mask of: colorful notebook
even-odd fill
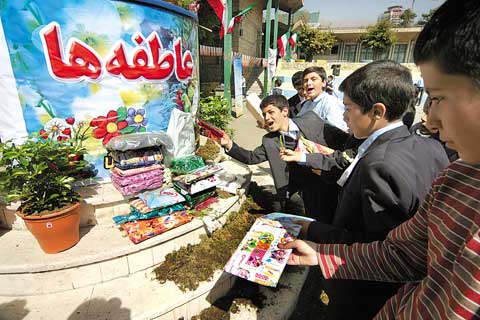
[[[291,252],[291,250],[283,250],[278,248],[278,243],[286,243],[294,240],[293,236],[297,237],[302,226],[289,223],[282,223],[275,221],[262,218],[258,218],[252,226],[224,268],[225,271],[250,281],[258,283],[266,286],[275,287],[279,280]]]

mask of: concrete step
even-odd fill
[[[63,252],[56,254],[45,254],[40,248],[33,236],[27,230],[0,230],[0,245],[3,253],[0,257],[0,296],[14,297],[28,295],[40,295],[68,291],[104,283],[123,277],[128,277],[162,262],[166,254],[188,244],[194,244],[200,241],[200,236],[208,233],[203,219],[196,218],[189,223],[135,245],[112,224],[103,224],[81,228],[81,238],[78,244]],[[212,208],[208,216],[211,221],[218,221],[217,226],[223,225],[229,213],[239,209],[250,180],[251,172],[247,167],[231,161],[227,161],[224,166],[244,179],[244,183],[238,194],[229,198],[221,199]]]
[[[161,284],[156,280],[152,278],[152,268],[125,277],[118,278],[113,281],[98,284],[93,286],[55,293],[17,297],[0,297],[0,318],[12,320],[62,320],[66,319],[73,320],[144,320],[151,319],[176,320],[181,318],[188,319],[201,311],[227,292],[233,285],[234,277],[218,270],[210,281],[204,282],[195,290],[183,292],[172,282]]]

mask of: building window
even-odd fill
[[[394,47],[393,55],[392,60],[397,61],[395,62],[402,63],[407,62],[406,59],[407,44],[396,44]]]
[[[346,45],[345,46],[344,55],[343,59],[348,61],[355,62],[355,56],[357,45],[355,44],[348,44]]]
[[[368,47],[362,47],[361,49],[360,58],[360,62],[369,62],[373,60],[373,49]]]
[[[338,45],[334,45],[331,49],[331,54],[333,55],[337,55],[339,52],[339,45],[337,44]]]

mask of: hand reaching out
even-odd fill
[[[308,265],[310,266],[319,264],[317,254],[317,250],[318,244],[308,241],[298,240],[284,244],[278,244],[279,249],[293,249],[293,250],[288,259],[287,264],[292,265]]]
[[[296,161],[294,162],[298,162],[302,159],[301,158],[302,153],[298,151],[295,151],[283,148],[284,149],[280,149],[280,158],[285,161],[289,162]]]
[[[228,150],[229,150],[232,148],[233,142],[230,137],[229,137],[227,133],[224,132],[223,136],[221,138],[214,140],[217,142],[223,147]]]

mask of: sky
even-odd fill
[[[340,27],[350,27],[365,26],[375,24],[379,15],[383,13],[389,6],[400,5],[404,8],[411,8],[412,4],[412,0],[335,0],[331,1],[321,0],[304,0],[304,9],[310,12],[320,12],[320,17],[322,26]],[[414,6],[413,10],[417,15],[416,20],[421,17],[421,14],[428,13],[430,9],[440,6],[445,0],[414,0]]]

